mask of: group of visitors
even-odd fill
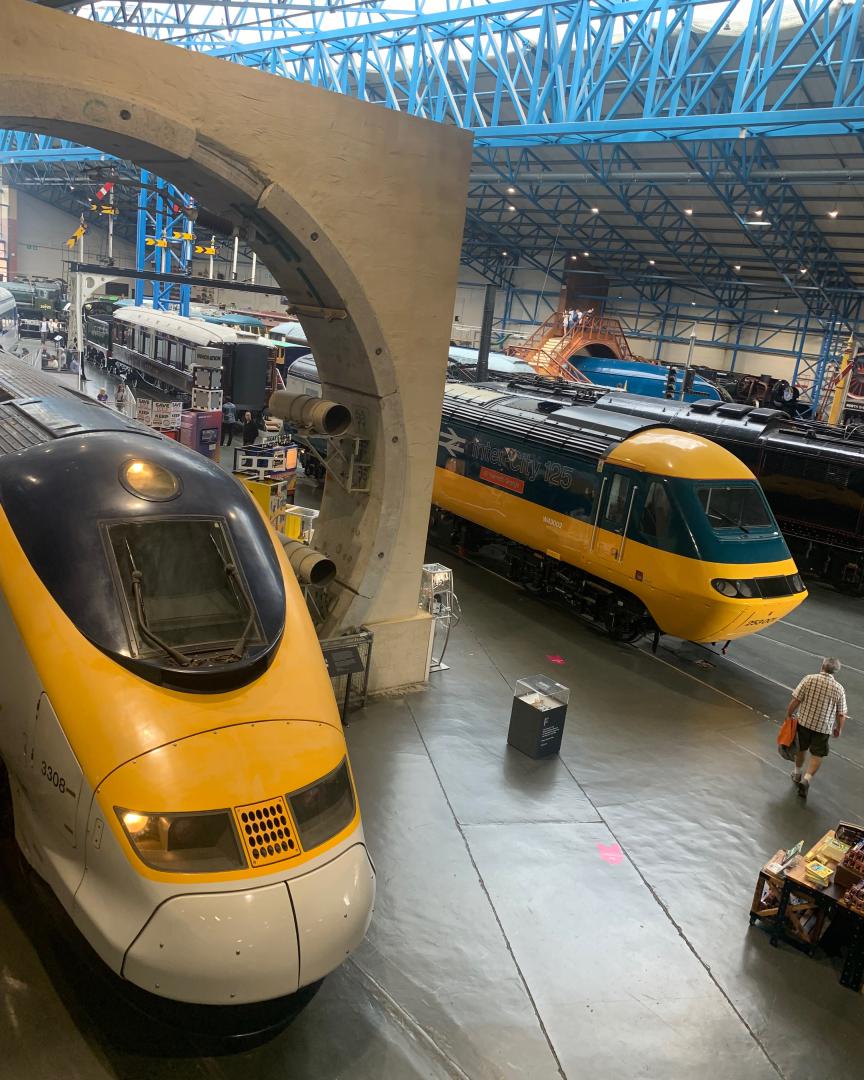
[[[115,407],[121,412],[126,400],[126,385],[125,381],[122,377],[116,386],[114,396]],[[109,394],[104,386],[99,388],[96,398],[100,404],[107,405],[109,400]]]
[[[593,309],[589,309],[583,312],[582,310],[575,308],[573,309],[566,309],[563,314],[563,329],[565,335],[572,333],[582,322],[586,318],[592,313]]]
[[[261,429],[259,423],[248,410],[244,412],[242,422],[238,423],[236,405],[229,400],[225,400],[222,407],[222,426],[221,445],[232,445],[235,432],[239,426],[242,430],[243,445],[252,445],[256,442]]]
[[[49,319],[43,317],[40,326],[40,336],[41,344],[44,346],[49,339],[54,340],[61,333],[62,325],[59,320],[53,318]]]

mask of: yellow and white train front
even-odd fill
[[[150,992],[179,1001],[212,1004],[250,1003],[285,996],[328,975],[360,943],[368,926],[374,897],[374,873],[367,854],[342,733],[332,725],[307,720],[270,720],[219,728],[161,747],[118,769],[98,788],[86,830],[91,839],[86,872],[75,897],[73,918],[105,960],[129,981]],[[269,798],[248,797],[262,790],[272,792]]]
[[[361,942],[370,921],[375,888],[342,728],[326,669],[302,595],[278,543],[243,488],[209,461],[101,411],[103,429],[56,439],[0,460],[0,753],[10,777],[16,838],[28,862],[44,878],[95,951],[114,971],[146,991],[185,1003],[224,1005],[259,1002],[288,995],[328,975]]]

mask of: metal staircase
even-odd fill
[[[593,345],[605,345],[618,359],[635,360],[618,319],[586,314],[570,331],[564,332],[562,312],[554,312],[519,345],[510,347],[509,352],[530,364],[539,375],[576,381],[588,381],[567,362],[570,356],[589,349]]]

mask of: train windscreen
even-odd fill
[[[254,608],[236,568],[237,564],[224,529],[217,520],[185,520],[175,519],[109,524],[107,532],[125,598],[142,652],[168,647],[182,652],[231,645],[242,639],[246,643],[260,640]]]
[[[727,485],[721,484],[698,486],[697,492],[701,505],[714,530],[736,529],[745,532],[755,529],[774,528],[774,522],[764,497],[757,484]]]

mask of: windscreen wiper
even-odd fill
[[[234,585],[237,592],[245,604],[249,613],[249,617],[240,638],[236,641],[229,655],[229,659],[238,661],[243,658],[248,640],[254,630],[256,617],[255,608],[235,563],[227,559],[215,537],[211,531],[211,539],[218,553],[227,577]]]
[[[731,526],[739,528],[745,534],[749,535],[750,530],[721,511],[712,508],[709,512],[709,517],[714,516],[725,522]]]
[[[143,574],[136,565],[127,539],[126,546],[129,560],[132,571],[131,579],[134,602],[133,610],[136,617],[136,622],[141,636],[152,645],[162,650],[174,660],[182,668],[190,665],[189,658],[171,646],[151,631],[148,625],[144,608]]]

